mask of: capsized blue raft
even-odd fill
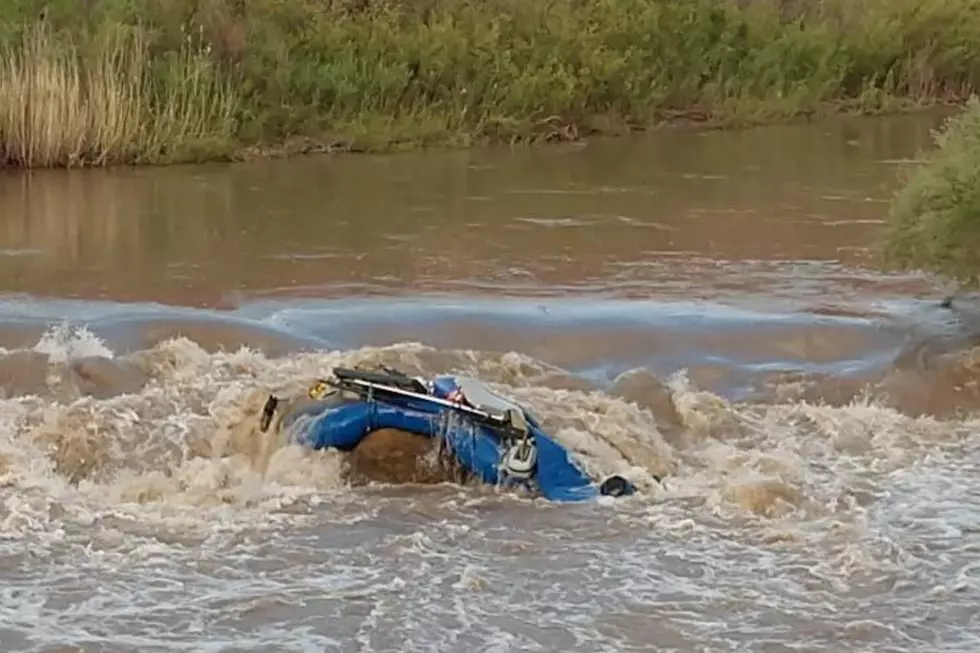
[[[443,444],[465,470],[486,483],[496,485],[520,485],[553,501],[566,502],[590,500],[602,495],[617,496],[632,495],[637,489],[623,477],[613,476],[599,483],[584,473],[560,444],[546,434],[528,411],[492,392],[477,380],[468,377],[439,376],[427,381],[385,368],[380,372],[356,369],[334,368],[334,378],[317,382],[309,391],[315,403],[285,417],[283,423],[295,441],[315,449],[334,448],[345,451],[351,450],[368,434],[379,429],[392,428],[444,440]],[[267,427],[278,400],[271,396],[263,417],[263,429]]]

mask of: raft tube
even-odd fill
[[[621,496],[634,494],[636,488],[621,476],[612,476],[600,484],[584,473],[560,444],[546,434],[531,414],[519,406],[536,449],[536,461],[530,478],[514,478],[505,472],[501,463],[509,447],[491,428],[458,411],[418,397],[390,397],[367,399],[343,397],[334,393],[282,420],[296,443],[315,449],[333,448],[350,452],[367,434],[380,429],[390,428],[441,439],[461,466],[483,482],[494,485],[520,485],[554,502],[581,502],[604,496]],[[461,395],[460,377],[438,376],[427,385],[430,396],[440,399],[455,399]],[[466,379],[466,390],[470,391],[476,381]],[[482,397],[488,397],[489,389],[477,390]],[[300,414],[309,418],[300,422]]]

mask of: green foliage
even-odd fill
[[[570,138],[597,129],[630,129],[680,117],[724,123],[760,121],[843,108],[867,111],[963,95],[980,84],[980,4],[975,0],[247,0],[7,0],[0,4],[0,45],[13,43],[42,14],[62,43],[76,43],[105,24],[125,24],[143,31],[149,44],[148,75],[161,75],[158,63],[183,48],[188,34],[201,41],[223,79],[235,88],[234,139],[227,147],[280,143],[294,136],[360,149],[436,143],[460,144]]]
[[[942,129],[934,134],[936,149],[926,163],[916,168],[903,188],[895,195],[890,211],[890,223],[886,234],[884,253],[886,263],[899,268],[928,270],[962,281],[975,280],[980,273],[980,102],[974,97],[969,100],[965,111],[947,120]]]

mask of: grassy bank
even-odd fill
[[[37,166],[171,161],[239,156],[267,148],[304,149],[341,148],[372,150],[418,145],[570,139],[596,131],[620,132],[678,118],[727,123],[760,122],[833,110],[875,111],[963,96],[980,84],[980,9],[974,0],[248,0],[6,0],[0,4],[0,159],[8,164]]]
[[[919,269],[937,273],[968,286],[975,286],[980,275],[980,101],[973,97],[963,112],[949,119],[935,135],[936,148],[923,163],[912,170],[905,184],[896,195],[890,208],[889,222],[883,247],[884,260],[887,266],[902,269]]]

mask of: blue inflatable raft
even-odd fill
[[[334,368],[334,378],[317,382],[308,392],[314,403],[284,417],[282,425],[294,440],[314,449],[333,448],[350,451],[368,434],[379,429],[390,428],[441,439],[443,445],[463,469],[486,483],[497,485],[519,485],[552,501],[565,502],[590,500],[602,495],[619,496],[634,494],[636,488],[621,476],[613,476],[600,483],[585,474],[560,444],[546,434],[534,418],[524,409],[492,392],[478,381],[467,377],[439,376],[427,382],[386,368],[379,372],[356,369]],[[270,397],[263,413],[262,430],[267,429],[278,402],[277,397]]]

